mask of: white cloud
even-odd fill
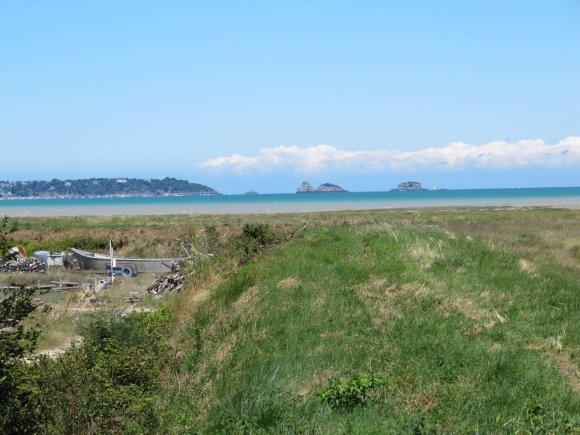
[[[237,172],[258,171],[268,171],[276,168],[287,167],[297,172],[309,174],[330,170],[338,170],[343,169],[376,171],[384,169],[398,170],[417,169],[427,167],[443,170],[461,169],[467,166],[476,166],[486,168],[503,168],[508,169],[529,166],[548,166],[552,167],[576,165],[580,164],[580,136],[571,136],[555,144],[548,144],[541,140],[524,140],[516,142],[495,141],[480,145],[474,145],[463,142],[454,142],[439,148],[432,147],[414,151],[386,150],[360,151],[349,151],[341,150],[329,145],[320,145],[303,148],[296,146],[283,146],[260,149],[258,156],[242,156],[237,154],[210,159],[200,163],[198,167],[210,169],[232,169]]]

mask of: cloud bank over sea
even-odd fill
[[[551,145],[540,139],[527,139],[514,142],[498,141],[477,145],[459,141],[450,143],[442,147],[430,147],[413,151],[399,150],[361,150],[357,151],[341,150],[333,146],[324,144],[309,147],[283,146],[263,148],[254,156],[236,154],[208,159],[198,164],[198,168],[232,172],[240,174],[258,171],[267,172],[283,168],[301,174],[314,174],[326,171],[346,170],[351,171],[374,172],[385,170],[400,171],[427,169],[442,171],[453,171],[471,167],[487,169],[514,169],[530,167],[540,167],[553,168],[580,165],[580,136],[571,136]]]

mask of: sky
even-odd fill
[[[235,194],[254,189],[261,193],[293,192],[303,180],[316,186],[329,181],[352,191],[385,191],[406,180],[420,181],[425,187],[456,188],[580,186],[580,0],[385,1],[365,0],[224,1],[0,0],[0,181],[103,177],[180,178],[210,186],[221,192]]]

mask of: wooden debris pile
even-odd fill
[[[125,302],[133,304],[140,302],[142,299],[142,295],[138,292],[130,292],[128,296],[125,300]]]
[[[12,284],[10,285],[6,285],[0,284],[0,290],[17,290],[22,288],[29,289],[34,289],[40,291],[41,293],[51,291],[57,292],[61,291],[72,290],[78,290],[82,287],[81,283],[60,281],[50,281],[50,284],[42,284],[40,283],[32,285],[24,285],[26,286]]]
[[[147,288],[147,292],[154,295],[158,295],[166,293],[174,292],[178,292],[182,289],[184,281],[184,275],[178,269],[174,269],[172,272],[161,276],[157,278],[153,284]]]
[[[46,263],[42,260],[35,257],[26,258],[15,260],[4,261],[0,260],[0,272],[9,273],[21,273],[28,272],[45,273],[47,269]]]

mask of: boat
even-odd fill
[[[133,276],[140,273],[157,272],[168,272],[179,263],[179,259],[163,258],[138,258],[114,257],[90,252],[75,248],[70,248],[68,259],[69,263],[74,267],[75,265],[82,270],[95,271],[111,274],[111,265],[113,262],[113,273],[125,276]]]
[[[37,251],[33,253],[33,257],[40,258],[48,267],[55,266],[64,266],[64,256],[62,252],[46,251]]]

